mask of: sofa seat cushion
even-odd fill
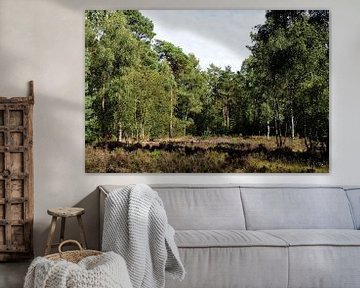
[[[262,230],[262,232],[275,237],[284,241],[290,246],[360,246],[360,231],[356,230],[340,229],[288,229],[284,230]]]
[[[288,251],[289,247],[264,246],[252,247],[197,247],[179,248],[179,254],[186,271],[186,275],[183,281],[173,280],[170,274],[166,280],[165,288],[246,288],[287,288],[288,280]]]
[[[202,247],[239,247],[272,246],[286,247],[288,246],[286,242],[276,237],[264,232],[258,231],[230,230],[180,230],[176,232],[175,237],[175,241],[179,247],[185,248],[187,247],[191,248]]]

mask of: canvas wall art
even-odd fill
[[[89,173],[328,173],[329,167],[329,10],[97,10],[87,10],[85,16],[85,169]]]

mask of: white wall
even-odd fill
[[[50,217],[46,213],[47,207],[82,205],[88,210],[85,219],[87,235],[91,246],[95,248],[97,241],[97,196],[93,192],[99,184],[155,183],[247,183],[338,184],[355,185],[360,184],[360,128],[360,95],[358,89],[360,77],[360,1],[356,0],[320,0],[316,1],[262,0],[243,1],[237,0],[200,0],[195,3],[191,0],[173,1],[164,0],[142,1],[129,0],[125,1],[65,0],[0,0],[0,96],[21,96],[27,93],[27,81],[33,79],[35,83],[34,144],[35,174],[35,249],[37,254],[43,252]],[[331,10],[332,31],[331,36],[331,162],[331,172],[325,175],[247,174],[200,174],[196,175],[176,174],[153,175],[149,174],[84,174],[84,9],[111,9],[141,8],[166,9],[206,8],[281,9],[322,8]]]

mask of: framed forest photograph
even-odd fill
[[[85,16],[85,172],[91,173],[329,173],[329,10],[86,10]]]

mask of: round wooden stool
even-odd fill
[[[80,230],[80,234],[81,244],[85,250],[87,246],[86,242],[84,226],[81,217],[85,212],[84,208],[73,207],[71,208],[51,208],[47,210],[47,213],[52,216],[51,224],[46,247],[45,254],[46,255],[50,254],[52,247],[57,247],[60,243],[64,241],[65,226],[66,222],[66,218],[73,217],[77,217],[78,222]],[[58,217],[61,217],[61,222],[60,239],[59,243],[52,243],[53,238],[56,227]]]

